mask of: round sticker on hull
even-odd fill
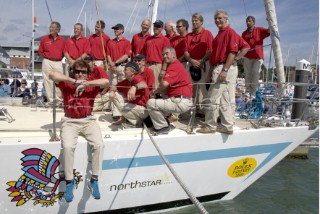
[[[248,175],[250,173],[256,168],[257,164],[257,163],[256,159],[252,158],[244,158],[235,162],[229,167],[228,171],[228,175],[233,178],[236,178]]]

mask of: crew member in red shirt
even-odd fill
[[[141,32],[136,34],[132,37],[131,45],[132,49],[132,58],[136,55],[141,53],[145,43],[146,39],[151,36],[149,32],[149,30],[151,26],[151,21],[148,19],[146,19],[142,21],[141,26]]]
[[[61,61],[63,57],[63,52],[65,44],[64,38],[58,34],[60,32],[61,26],[59,22],[53,21],[50,25],[49,29],[51,34],[45,36],[41,39],[39,47],[38,52],[43,58],[42,67],[42,71],[44,80],[44,84],[47,95],[48,103],[52,103],[55,98],[59,104],[62,100],[62,96],[60,90],[56,88],[55,92],[57,97],[53,97],[53,87],[54,87],[53,83],[49,78],[49,74],[53,71],[57,71],[63,73],[63,67]]]
[[[110,81],[112,85],[116,85],[119,82],[125,79],[124,74],[124,66],[128,59],[131,55],[131,46],[130,41],[126,39],[123,35],[124,31],[124,26],[121,24],[117,24],[111,28],[114,30],[115,38],[111,40],[110,40],[107,46],[107,59],[109,64],[109,68],[108,73],[110,77]]]
[[[213,133],[217,131],[228,134],[233,134],[234,115],[234,111],[232,111],[231,96],[229,89],[229,87],[235,87],[237,75],[238,75],[238,69],[235,58],[239,50],[239,46],[240,36],[229,26],[228,15],[226,11],[222,10],[216,10],[214,17],[215,23],[219,30],[219,31],[213,42],[212,47],[213,50],[210,57],[210,69],[208,74],[207,83],[212,82],[208,92],[208,97],[209,103],[207,103],[205,113],[205,126],[196,131],[200,133]],[[221,126],[218,126],[217,119],[220,115],[221,121]]]
[[[176,22],[176,26],[177,32],[179,35],[172,40],[171,43],[172,47],[176,48],[175,49],[177,58],[185,67],[185,69],[187,65],[187,61],[184,55],[184,50],[186,50],[186,36],[188,35],[188,31],[189,25],[188,21],[184,19],[180,19]]]
[[[197,113],[203,114],[203,112],[201,104],[203,103],[204,99],[207,95],[207,89],[205,83],[208,74],[209,64],[208,60],[210,56],[212,50],[212,46],[213,36],[210,31],[206,30],[203,26],[204,20],[202,15],[198,13],[194,13],[192,16],[192,22],[193,30],[186,38],[186,48],[184,52],[185,57],[189,63],[187,69],[189,71],[193,81],[193,93],[194,91],[193,97],[195,98],[197,93],[198,100],[195,101],[196,105]]]
[[[87,81],[87,79],[90,73],[90,67],[86,61],[82,60],[77,60],[73,66],[73,77],[66,76],[58,71],[54,71],[50,73],[50,77],[58,86],[63,93],[64,101],[64,108],[65,116],[61,119],[62,123],[61,136],[62,155],[65,177],[67,182],[66,191],[64,195],[67,202],[71,202],[74,198],[73,191],[75,187],[74,174],[73,175],[74,153],[76,148],[78,136],[80,135],[86,139],[91,147],[92,155],[91,163],[92,167],[92,172],[91,179],[88,185],[91,193],[95,199],[100,199],[100,195],[98,182],[98,178],[101,173],[104,148],[104,143],[99,125],[96,121],[96,119],[92,114],[94,99],[99,92],[101,87],[108,87],[110,82],[106,79],[98,79]]]
[[[109,91],[110,101],[111,99],[119,113],[114,112],[114,114],[118,114],[121,115],[120,119],[112,123],[114,125],[119,125],[128,120],[132,125],[140,126],[145,118],[148,116],[148,112],[146,110],[146,104],[149,98],[149,90],[147,85],[143,78],[139,73],[139,65],[134,62],[128,62],[125,66],[125,71],[124,69],[126,79],[120,82],[115,86],[111,86]],[[126,98],[127,102],[124,102]]]
[[[83,25],[80,23],[76,23],[74,26],[74,36],[71,36],[73,37],[67,39],[65,44],[64,51],[64,56],[65,56],[67,60],[66,71],[66,75],[69,70],[70,67],[72,67],[75,61],[81,59],[85,59],[87,55],[91,53],[91,49],[89,39],[85,37],[82,35],[83,31]]]
[[[99,20],[96,22],[95,29],[95,33],[91,35],[90,35],[89,39],[91,47],[91,54],[93,57],[97,66],[101,66],[105,70],[107,70],[107,64],[106,53],[107,45],[110,39],[110,37],[103,32],[105,28],[105,23],[103,20]]]
[[[255,27],[255,18],[252,16],[248,16],[246,19],[247,29],[242,34],[242,38],[250,45],[250,49],[243,59],[243,65],[245,73],[246,92],[250,93],[253,98],[258,87],[258,83],[260,76],[261,66],[263,63],[264,56],[263,47],[263,40],[270,35],[269,29],[261,27]]]
[[[165,36],[169,39],[171,46],[171,47],[175,47],[172,45],[174,45],[173,43],[176,39],[178,36],[178,35],[175,30],[176,30],[176,26],[174,22],[173,21],[169,21],[165,23],[165,29],[164,27],[166,34]]]
[[[171,47],[168,47],[163,49],[163,54],[164,62],[169,66],[167,66],[165,75],[163,79],[160,83],[160,85],[156,92],[161,92],[162,94],[166,94],[168,98],[162,99],[150,99],[147,104],[147,108],[149,109],[149,114],[154,126],[154,130],[156,134],[167,134],[171,130],[171,126],[168,123],[163,113],[173,113],[180,114],[188,111],[193,105],[192,100],[192,84],[190,76],[186,70],[181,63],[177,60],[176,56],[175,49]]]
[[[159,85],[159,82],[162,77],[160,74],[162,70],[165,71],[165,66],[164,68],[162,54],[164,48],[170,46],[170,42],[168,38],[162,35],[162,31],[164,26],[164,24],[161,20],[157,20],[153,23],[153,27],[154,35],[147,38],[144,46],[142,50],[142,54],[144,54],[146,58],[147,66],[154,71],[155,81],[155,85],[156,89]]]
[[[155,88],[155,83],[154,74],[153,70],[146,66],[145,57],[143,54],[139,54],[133,57],[133,61],[137,63],[138,64],[140,68],[139,73],[144,79],[149,89],[150,95],[151,96],[153,96]]]

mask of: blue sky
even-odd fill
[[[284,63],[288,65],[295,65],[296,60],[305,59],[315,63],[318,49],[319,31],[319,0],[275,0],[277,17]],[[216,9],[224,9],[228,11],[231,25],[240,35],[246,28],[245,21],[246,15],[252,15],[256,17],[256,25],[267,27],[266,14],[263,0],[159,0],[158,19],[165,21],[171,20],[175,21],[180,18],[185,18],[190,22],[192,13],[197,12],[201,13],[204,18],[204,26],[212,32],[214,36],[218,33],[213,20],[213,15]],[[30,45],[32,20],[31,11],[31,0],[0,0],[1,9],[0,18],[0,45],[5,46],[26,46]],[[132,35],[139,32],[141,20],[147,17],[148,5],[149,0],[97,0],[99,15],[106,23],[106,32],[112,39],[114,36],[111,27],[119,22],[126,26],[125,33],[125,37],[131,40]],[[62,26],[61,34],[70,35],[73,29],[73,25],[80,14],[79,22],[85,23],[85,13],[86,15],[87,24],[93,31],[94,23],[97,19],[97,14],[95,6],[95,0],[87,0],[82,15],[80,12],[85,0],[46,0],[48,4],[52,19],[60,22]],[[50,16],[44,0],[35,0],[35,15],[39,26],[36,30],[35,37],[39,37],[49,32]],[[265,63],[269,63],[270,46],[264,48],[265,54]],[[269,37],[265,41],[265,45],[271,44]]]

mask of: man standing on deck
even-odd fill
[[[124,74],[124,66],[128,59],[131,55],[131,45],[129,40],[128,40],[123,36],[124,32],[124,26],[121,24],[117,24],[111,28],[114,30],[115,38],[109,41],[107,47],[107,58],[109,66],[109,68],[108,73],[110,77],[110,81],[112,85],[116,85],[119,82],[125,79]]]
[[[189,62],[187,70],[189,71],[193,81],[193,97],[195,98],[198,92],[198,100],[195,100],[197,107],[196,105],[197,112],[203,115],[203,111],[201,105],[203,103],[203,99],[207,96],[207,91],[205,83],[207,77],[209,66],[208,60],[210,56],[212,50],[212,46],[213,36],[210,31],[206,30],[203,26],[204,20],[202,15],[198,13],[194,13],[192,16],[192,20],[193,30],[186,38],[186,48],[184,51],[185,59]]]
[[[91,148],[92,154],[92,174],[90,182],[88,184],[89,189],[95,200],[96,199],[100,199],[100,195],[98,182],[98,178],[101,173],[104,148],[104,145],[100,128],[95,117],[91,114],[95,97],[99,92],[101,87],[108,87],[110,82],[106,79],[97,79],[87,80],[90,73],[90,67],[86,61],[82,60],[77,60],[73,66],[73,77],[66,76],[60,72],[52,71],[49,76],[58,86],[62,91],[64,99],[64,108],[65,116],[61,119],[62,123],[61,136],[61,143],[63,160],[63,164],[66,182],[67,182],[65,194],[64,194],[66,202],[70,202],[74,199],[73,191],[75,187],[75,183],[73,171],[74,159],[74,153],[76,148],[78,135],[84,137],[88,142]]]
[[[144,46],[146,39],[151,36],[149,32],[149,30],[151,26],[151,21],[148,19],[146,19],[142,21],[141,26],[141,32],[134,35],[132,38],[131,47],[132,45],[132,58],[138,54],[140,54],[142,49]]]
[[[214,17],[215,23],[219,30],[219,31],[212,44],[212,52],[210,58],[210,68],[206,82],[211,82],[214,84],[210,86],[208,93],[208,99],[210,102],[206,108],[205,115],[205,126],[197,130],[198,133],[215,133],[216,131],[227,134],[233,134],[234,114],[232,107],[231,100],[232,100],[231,96],[235,96],[233,92],[230,92],[230,88],[235,86],[238,73],[238,69],[235,58],[239,50],[239,45],[241,38],[229,25],[228,16],[227,12],[223,10],[216,10]],[[221,121],[221,126],[218,126],[217,120],[220,115]]]
[[[164,26],[164,24],[161,20],[157,20],[153,23],[153,27],[154,35],[147,38],[144,46],[142,50],[142,54],[144,54],[146,58],[147,66],[154,71],[155,81],[155,87],[158,88],[160,80],[161,80],[164,74],[165,70],[165,68],[163,64],[162,52],[165,47],[169,47],[170,45],[170,40],[166,37],[162,35],[162,31]],[[163,73],[160,75],[161,71]]]
[[[176,26],[174,22],[173,21],[169,21],[165,23],[165,28],[166,36],[170,41],[171,46],[173,47],[173,42],[176,38],[177,36],[178,38],[178,34],[174,31],[176,30]]]
[[[179,35],[180,36],[175,37],[175,38],[172,42],[172,48],[173,46],[175,48],[177,59],[184,65],[185,69],[187,65],[187,61],[184,55],[184,50],[186,50],[186,37],[188,33],[189,24],[187,20],[183,19],[179,19],[176,23],[176,28]]]
[[[83,25],[80,23],[76,23],[74,26],[74,36],[71,37],[66,40],[64,51],[64,55],[67,59],[66,74],[68,74],[69,70],[73,65],[75,61],[81,59],[85,59],[87,55],[91,53],[90,40],[82,35],[83,29]]]
[[[64,38],[58,34],[60,32],[61,26],[59,22],[53,21],[50,25],[50,34],[42,38],[40,42],[38,53],[43,57],[42,68],[45,89],[46,91],[48,102],[51,103],[53,102],[53,99],[57,99],[59,104],[62,100],[62,96],[60,90],[56,88],[55,93],[56,91],[56,97],[53,97],[53,87],[55,87],[53,83],[49,78],[50,72],[55,71],[63,73],[63,66],[61,61],[64,55],[63,52],[65,44]]]
[[[102,31],[105,29],[105,23],[103,20],[99,20],[96,22],[95,29],[95,34],[90,35],[89,39],[91,47],[91,53],[95,61],[95,63],[97,66],[101,66],[102,68],[106,70],[107,67],[106,54],[107,45],[110,39],[111,38]]]
[[[250,45],[250,49],[245,56],[243,60],[243,64],[245,75],[246,88],[246,92],[251,94],[251,97],[254,97],[258,87],[258,83],[260,76],[261,66],[263,63],[264,56],[263,47],[263,40],[270,35],[269,29],[261,27],[255,27],[255,18],[252,16],[248,16],[246,19],[247,29],[242,34],[242,38]]]

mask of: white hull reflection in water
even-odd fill
[[[27,211],[34,213],[77,213],[107,211],[114,213],[121,213],[157,210],[186,205],[191,203],[188,197],[159,156],[146,131],[142,128],[124,128],[120,126],[110,126],[112,118],[110,113],[102,112],[94,113],[101,127],[105,145],[102,170],[102,174],[99,181],[101,196],[100,200],[93,199],[87,188],[87,182],[91,175],[90,156],[90,149],[83,138],[79,138],[77,148],[75,153],[74,176],[77,181],[78,187],[74,192],[74,200],[70,203],[66,203],[63,196],[65,189],[65,184],[61,160],[60,141],[50,141],[53,129],[53,109],[18,105],[18,101],[13,105],[6,105],[2,107],[15,121],[7,123],[6,115],[2,115],[0,122],[1,155],[4,161],[0,163],[2,185],[0,189],[0,210],[4,210],[9,213],[19,213]],[[268,171],[301,143],[316,131],[319,127],[310,127],[304,123],[296,127],[264,127],[257,121],[237,120],[233,135],[228,135],[219,133],[211,134],[186,133],[188,120],[182,120],[173,124],[177,127],[167,135],[161,135],[152,137],[181,179],[200,202],[219,200],[231,200]],[[57,121],[55,128],[59,136],[61,123],[60,119],[64,114],[62,109],[57,109],[56,114]],[[195,129],[201,126],[198,119],[194,123]],[[275,186],[269,188],[275,191],[279,188]]]

